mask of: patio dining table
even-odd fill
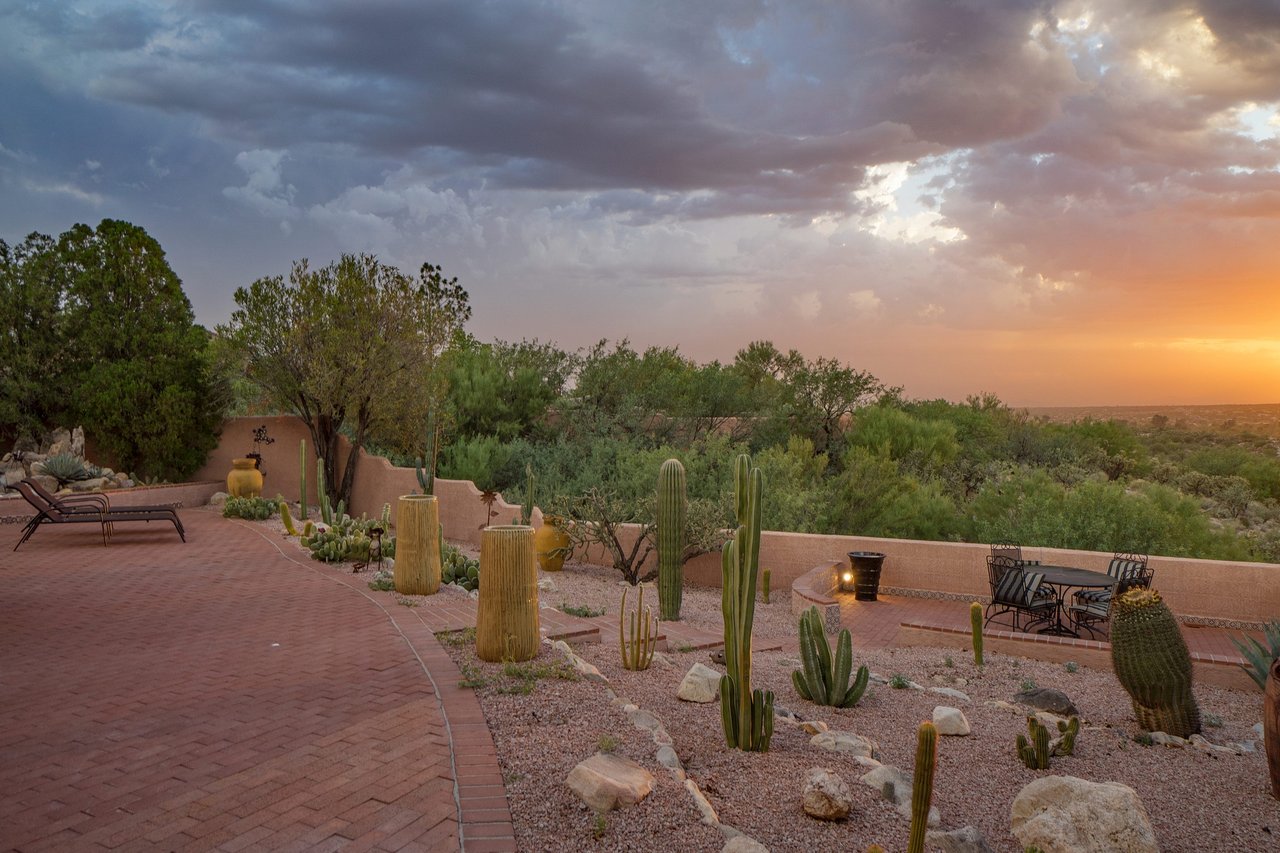
[[[1043,583],[1054,587],[1058,594],[1058,600],[1053,620],[1047,627],[1040,629],[1039,633],[1076,637],[1080,634],[1070,626],[1066,604],[1071,589],[1104,589],[1113,587],[1118,579],[1106,573],[1075,567],[1051,565],[1037,565],[1033,570],[1044,574]]]

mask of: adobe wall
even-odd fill
[[[772,569],[772,588],[782,594],[794,580],[816,566],[834,561],[848,564],[846,554],[854,550],[885,552],[881,583],[882,590],[933,597],[971,599],[989,594],[985,561],[989,545],[765,531],[761,543],[761,567]],[[1177,614],[1192,621],[1233,627],[1280,618],[1280,565],[1152,556],[1155,586]],[[314,448],[301,421],[287,417],[231,419],[224,425],[221,444],[195,478],[224,480],[232,459],[252,450],[252,429],[265,423],[275,443],[263,448],[266,495],[298,499],[298,441],[308,438],[308,499],[314,507]],[[350,511],[375,515],[387,503],[419,489],[413,469],[393,467],[386,459],[361,455]],[[479,491],[470,481],[437,480],[435,488],[447,539],[478,544],[486,513]],[[1050,564],[1069,565],[1105,571],[1111,554],[1051,548],[1027,548],[1023,556]],[[721,570],[718,552],[697,557],[685,566],[685,580],[692,585],[719,587]],[[500,500],[494,506],[493,523],[508,523],[520,508]],[[611,566],[602,548],[584,556],[588,562]],[[624,548],[634,541],[635,527],[624,531]]]

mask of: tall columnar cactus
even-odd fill
[[[722,722],[728,746],[749,751],[767,751],[773,730],[774,692],[751,689],[751,646],[759,557],[761,505],[763,478],[759,468],[751,468],[749,456],[743,454],[738,457],[735,472],[735,507],[738,525],[734,538],[726,542],[722,550],[722,604],[727,672],[720,680]]]
[[[324,472],[324,460],[317,456],[316,469],[317,492],[321,521],[327,525],[331,525],[335,522],[328,495]]]
[[[299,501],[300,509],[299,520],[306,521],[308,514],[306,476],[306,440],[301,439],[299,449],[300,483]]]
[[[975,665],[980,666],[984,665],[983,650],[983,606],[978,602],[972,602],[970,608],[973,653]]]
[[[657,484],[657,543],[659,570],[659,598],[661,617],[665,620],[679,620],[682,600],[682,564],[686,541],[687,500],[685,470],[677,459],[668,459],[660,467]]]
[[[1111,614],[1111,655],[1115,674],[1130,697],[1139,725],[1150,731],[1161,731],[1184,738],[1201,731],[1200,712],[1192,691],[1192,666],[1187,645],[1172,613],[1156,591],[1137,587],[1113,600]]]
[[[534,505],[534,495],[536,479],[531,464],[526,464],[527,486],[525,496],[521,506],[521,517],[520,524],[529,526],[532,522],[532,513]]]
[[[918,729],[917,742],[912,788],[911,825],[908,848],[908,853],[923,853],[928,824],[928,817],[932,796],[937,753],[938,733],[936,726],[932,722],[926,721],[921,723]]]
[[[433,495],[434,481],[439,449],[440,433],[438,427],[435,412],[429,411],[427,417],[424,453],[415,465],[415,474],[423,495]]]
[[[764,604],[770,604],[771,573],[771,569],[763,569],[761,577],[761,596]]]
[[[814,606],[809,608],[801,617],[799,625],[801,657],[804,669],[792,672],[793,685],[802,697],[819,705],[827,705],[845,708],[853,707],[861,698],[868,684],[869,672],[865,665],[860,666],[852,686],[849,682],[852,671],[851,635],[848,629],[842,629],[838,638],[836,651],[833,658],[818,608]]]
[[[644,585],[639,586],[639,599],[635,609],[628,615],[626,611],[627,589],[624,585],[619,617],[619,633],[622,662],[625,669],[639,671],[648,669],[653,659],[658,637],[658,620],[653,617],[651,609],[643,604]],[[626,630],[629,622],[630,631]]]
[[[1027,719],[1028,732],[1031,738],[1021,733],[1016,736],[1016,751],[1018,756],[1028,768],[1046,770],[1049,766],[1050,749],[1049,744],[1049,733],[1047,727],[1041,724],[1035,716],[1031,715]]]

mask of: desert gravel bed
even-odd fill
[[[1241,755],[1141,745],[1127,695],[1109,671],[1078,668],[989,653],[984,668],[975,667],[967,649],[911,648],[855,652],[855,663],[886,679],[899,674],[926,687],[952,687],[969,695],[969,703],[926,691],[873,683],[857,707],[843,711],[814,705],[794,694],[789,673],[800,663],[787,652],[756,653],[752,684],[776,691],[779,703],[800,717],[876,740],[881,761],[911,771],[918,722],[931,717],[934,705],[959,706],[973,727],[972,736],[941,738],[933,799],[945,831],[976,825],[995,851],[1023,851],[1009,829],[1010,803],[1022,787],[1041,775],[1071,775],[1095,781],[1119,781],[1135,789],[1148,811],[1162,851],[1225,850],[1273,853],[1280,849],[1280,803],[1271,797],[1262,746]],[[473,684],[498,748],[520,851],[645,850],[718,851],[725,841],[719,830],[705,825],[685,788],[656,759],[651,734],[633,726],[602,684],[570,676],[559,652],[545,644],[536,659],[513,669],[477,660],[465,634],[440,634],[467,682]],[[620,696],[655,714],[671,735],[677,756],[724,821],[763,843],[770,851],[861,850],[874,841],[891,851],[905,850],[908,828],[891,804],[858,780],[865,770],[851,758],[814,747],[800,728],[778,721],[770,753],[748,754],[725,747],[717,704],[691,704],[676,699],[678,683],[695,661],[714,665],[707,651],[666,651],[647,672],[627,672],[620,667],[616,636],[608,635],[599,643],[576,644],[573,651],[600,669]],[[1063,690],[1081,710],[1082,730],[1073,756],[1055,757],[1048,771],[1029,770],[1014,755],[1014,740],[1026,725],[1022,714],[987,703],[1009,700],[1029,683]],[[599,818],[563,784],[573,765],[604,747],[644,765],[656,778],[654,792],[640,804]],[[1215,745],[1251,742],[1261,714],[1261,694],[1197,685],[1195,693],[1208,720],[1203,734]],[[556,588],[541,593],[543,605],[585,606],[615,614],[621,592],[617,574],[601,567],[569,563],[561,573],[543,574]],[[805,816],[800,807],[800,788],[806,770],[820,766],[836,771],[850,784],[854,809],[848,821],[827,824]],[[780,640],[793,649],[796,627],[786,596],[776,593],[772,605],[758,604],[755,625],[757,646]],[[684,621],[707,630],[720,631],[719,590],[685,589]]]
[[[1265,757],[1260,749],[1242,755],[1146,746],[1133,740],[1139,733],[1127,695],[1110,672],[990,654],[980,671],[964,649],[912,648],[856,652],[856,663],[887,679],[898,673],[924,686],[952,687],[970,695],[967,703],[929,692],[873,683],[857,707],[845,711],[816,706],[795,695],[789,674],[800,662],[785,652],[756,654],[752,684],[775,690],[779,703],[802,718],[826,722],[831,729],[856,732],[879,743],[881,761],[911,772],[918,721],[931,718],[934,705],[960,706],[972,725],[973,735],[941,739],[934,797],[944,831],[976,825],[995,851],[1023,851],[1010,829],[1010,804],[1020,789],[1041,775],[1071,775],[1095,781],[1119,781],[1135,789],[1146,806],[1162,851],[1201,850],[1280,851],[1280,804],[1269,795]],[[600,669],[616,693],[657,715],[672,736],[677,755],[724,821],[765,844],[771,851],[858,850],[875,841],[891,851],[906,849],[908,827],[889,802],[858,780],[865,771],[852,758],[814,748],[801,730],[779,721],[769,754],[746,754],[724,746],[717,704],[692,704],[675,698],[679,681],[695,661],[713,665],[708,652],[669,651],[645,673],[623,671],[613,635],[600,642],[574,645],[575,652]],[[568,768],[592,752],[603,730],[629,744],[627,753],[662,780],[671,776],[654,762],[651,742],[619,713],[602,686],[582,681],[566,703],[561,692],[504,698],[482,689],[479,697],[492,723],[503,768],[521,768],[520,792],[513,792],[512,808],[522,850],[579,850],[581,835],[543,832],[544,818],[521,815],[523,800],[561,801]],[[1008,701],[1028,683],[1063,690],[1081,710],[1082,730],[1073,756],[1055,757],[1047,772],[1027,769],[1014,754],[1014,738],[1026,728],[1024,715],[986,702]],[[1216,745],[1251,741],[1261,714],[1261,695],[1201,685],[1195,689],[1203,711],[1223,724],[1206,726],[1203,734]],[[556,589],[542,593],[543,604],[587,606],[615,613],[621,591],[616,573],[572,563],[550,577]],[[826,766],[848,781],[855,803],[849,821],[823,823],[803,815],[798,794],[806,770]],[[757,605],[756,641],[795,640],[795,620],[776,594],[772,605]],[[684,620],[709,630],[720,630],[720,591],[687,588],[684,597]],[[602,849],[655,849],[666,844],[626,837],[633,820],[614,812]],[[559,726],[532,726],[509,738],[512,702],[567,721]],[[721,836],[695,836],[678,829],[679,850],[719,850]],[[671,804],[654,799],[627,811],[670,811]],[[544,756],[567,753],[563,768],[546,766]],[[540,766],[548,771],[536,780],[525,768]]]

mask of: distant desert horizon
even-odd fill
[[[1226,432],[1246,432],[1273,437],[1280,437],[1280,403],[1262,404],[1199,404],[1079,406],[1013,406],[1035,417],[1043,417],[1052,422],[1069,422],[1090,417],[1101,420],[1111,419],[1129,422],[1135,426],[1148,426],[1156,416],[1165,416],[1170,427]]]

